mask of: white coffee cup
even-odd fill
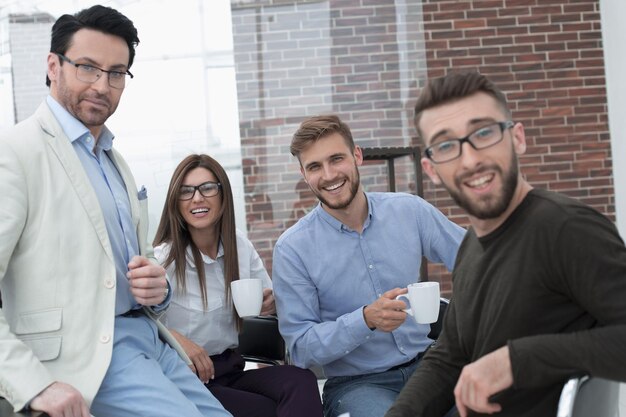
[[[261,311],[263,299],[263,284],[261,279],[241,279],[230,282],[232,299],[239,317],[258,316]]]
[[[413,316],[416,322],[422,324],[428,324],[436,322],[439,314],[440,296],[440,290],[439,283],[434,281],[421,282],[414,283],[407,286],[408,290],[408,294],[399,295],[396,299],[405,298],[409,307],[403,311],[412,316]]]

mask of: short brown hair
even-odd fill
[[[293,135],[290,148],[291,154],[299,158],[300,153],[318,140],[333,133],[338,133],[343,137],[351,152],[355,150],[355,146],[350,129],[347,124],[341,121],[339,117],[335,115],[319,115],[307,119],[303,121],[297,131]]]
[[[426,110],[440,105],[467,97],[479,92],[486,93],[495,99],[501,107],[504,112],[510,117],[510,111],[504,94],[499,88],[483,75],[476,71],[469,72],[453,72],[441,77],[430,80],[420,93],[415,108],[414,123],[420,137],[424,141],[422,134],[419,128],[419,123],[422,113]]]

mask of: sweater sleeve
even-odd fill
[[[532,388],[545,386],[562,381],[572,375],[583,374],[615,380],[626,381],[626,304],[626,249],[614,226],[603,216],[589,210],[573,217],[564,223],[553,246],[554,286],[564,292],[580,309],[579,323],[587,323],[586,328],[568,329],[561,333],[536,335],[509,341],[514,383],[516,388]]]

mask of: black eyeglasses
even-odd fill
[[[96,83],[102,76],[105,72],[108,76],[108,83],[110,87],[117,89],[123,89],[134,76],[128,71],[105,70],[89,64],[80,64],[73,61],[62,54],[58,53],[54,53],[63,60],[74,66],[76,69],[76,78],[81,81],[87,83]]]
[[[461,156],[463,143],[467,142],[476,150],[480,150],[488,148],[497,144],[503,139],[504,130],[511,128],[516,124],[512,121],[505,121],[490,124],[482,127],[474,131],[464,138],[444,140],[427,147],[424,151],[425,156],[434,163],[444,163],[456,159]]]
[[[205,198],[216,196],[221,188],[221,183],[211,182],[206,182],[196,186],[184,185],[180,187],[179,194],[178,196],[179,200],[189,200],[193,198],[195,194],[196,190]]]

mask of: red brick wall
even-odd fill
[[[529,143],[527,155],[522,158],[522,170],[531,184],[572,195],[614,218],[614,198],[598,1],[552,1],[547,5],[540,0],[424,1],[355,0],[232,2],[234,42],[249,234],[271,273],[271,252],[277,237],[315,201],[300,183],[299,166],[288,150],[291,136],[301,120],[313,114],[335,112],[352,127],[356,142],[362,146],[417,146],[411,112],[420,87],[428,77],[437,77],[451,70],[478,69],[496,82],[508,95],[515,120],[524,122]],[[466,218],[444,191],[425,180],[425,198],[456,222],[466,226]],[[386,190],[386,165],[372,162],[360,171],[367,190]],[[411,162],[406,158],[397,165],[398,191],[415,191]],[[442,281],[444,292],[451,290],[448,274],[438,266],[430,266],[431,278]]]

